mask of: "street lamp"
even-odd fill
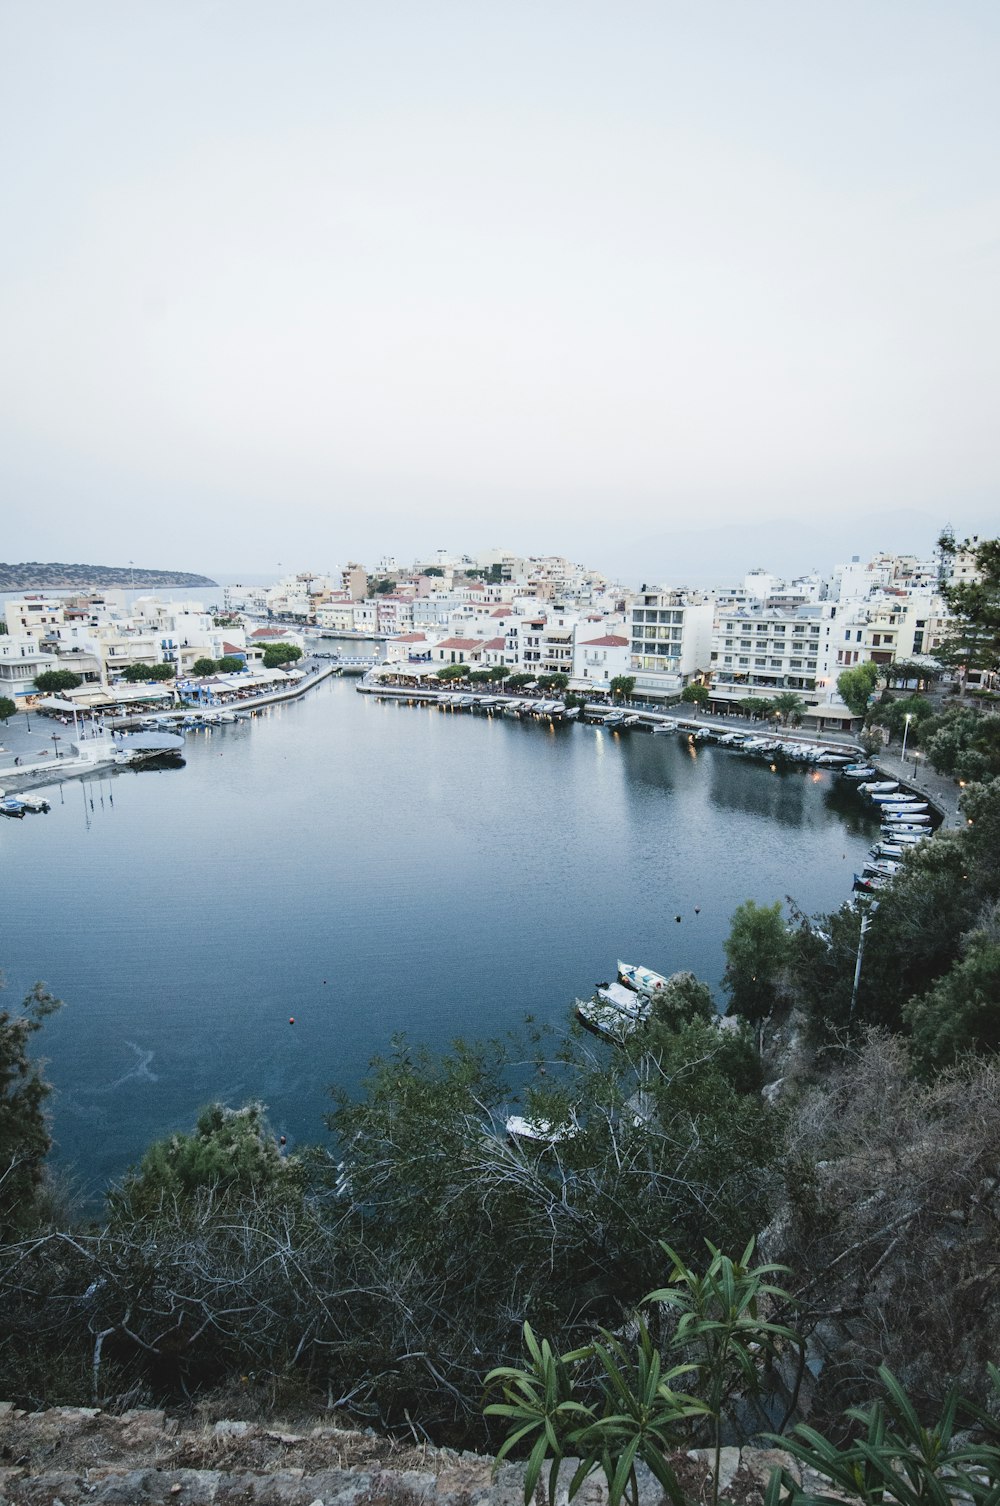
[[[60,755],[58,747],[58,743],[61,739],[60,735],[54,733],[50,736],[53,742],[55,755],[58,759]]]
[[[910,723],[912,719],[912,713],[906,713],[904,719],[904,731],[902,743],[901,759],[901,763],[905,763],[905,758],[907,737]]]

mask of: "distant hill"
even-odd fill
[[[216,586],[217,582],[206,576],[182,571],[160,570],[127,566],[29,562],[13,564],[0,562],[0,592],[43,590],[148,589]]]

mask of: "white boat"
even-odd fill
[[[651,731],[654,735],[662,735],[670,733],[676,730],[671,723],[659,722],[652,726]]]
[[[511,1115],[506,1120],[505,1129],[508,1136],[516,1140],[522,1140],[541,1145],[554,1145],[573,1138],[578,1132],[578,1126],[572,1123],[558,1125],[543,1119],[531,1119],[517,1115]]]
[[[617,960],[617,971],[619,979],[635,992],[651,997],[667,988],[667,978],[641,965],[630,964]]]
[[[875,782],[867,782],[859,786],[860,791],[873,796],[877,794],[898,791],[899,787],[898,782],[892,781],[879,781]]]
[[[639,1017],[630,1017],[614,1006],[593,1000],[585,1001],[577,999],[575,1003],[576,1012],[582,1023],[598,1034],[618,1045],[622,1045],[642,1027],[644,1020]]]
[[[881,806],[883,816],[904,815],[923,813],[929,809],[929,804],[925,801],[914,800],[895,802]]]
[[[50,810],[50,802],[42,796],[37,794],[25,793],[17,797],[29,812],[38,813],[44,813]]]
[[[863,870],[865,874],[874,874],[889,877],[893,877],[901,871],[901,863],[887,858],[870,859],[865,862]]]
[[[848,765],[839,771],[845,778],[869,781],[878,771],[872,767],[861,765]]]
[[[612,983],[598,987],[597,996],[600,1001],[617,1009],[630,1018],[647,1019],[650,1008],[650,999],[619,983]]]

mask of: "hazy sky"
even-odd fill
[[[1000,8],[995,0],[690,0],[452,0],[0,0],[0,557],[135,563],[241,573],[499,544],[521,552],[562,552],[643,580],[760,564],[808,568],[872,546],[926,548],[946,518],[962,533],[998,530],[1000,510]]]

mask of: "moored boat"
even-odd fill
[[[566,1140],[572,1139],[578,1132],[578,1126],[573,1123],[556,1124],[544,1119],[532,1119],[518,1115],[510,1115],[507,1119],[505,1125],[506,1134],[512,1139],[525,1141],[540,1145],[552,1146]]]
[[[618,978],[631,989],[650,998],[667,988],[667,978],[642,965],[629,964],[618,959],[617,964]]]

